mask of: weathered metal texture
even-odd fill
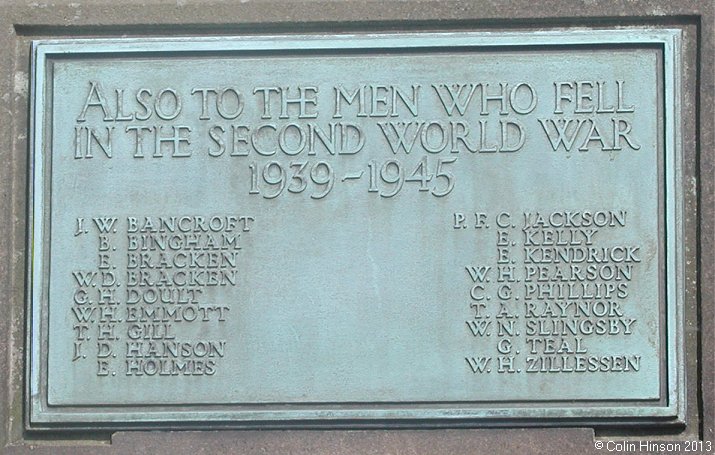
[[[95,427],[98,422],[120,426],[221,422],[225,425],[280,424],[371,426],[396,424],[489,425],[526,419],[526,424],[582,419],[590,424],[684,420],[684,374],[682,370],[683,260],[680,104],[680,33],[676,30],[635,30],[490,34],[469,33],[215,38],[214,39],[35,42],[33,85],[32,309],[29,390],[31,427]]]
[[[2,205],[2,281],[4,313],[10,316],[0,321],[2,367],[0,375],[8,400],[0,400],[0,415],[3,419],[2,445],[12,453],[34,449],[57,453],[65,449],[68,453],[125,452],[145,447],[156,451],[192,453],[224,450],[344,453],[361,452],[434,453],[433,443],[448,452],[498,450],[508,452],[518,450],[561,452],[587,451],[592,447],[590,430],[566,429],[505,431],[494,430],[327,432],[289,432],[147,433],[115,434],[113,446],[80,448],[88,442],[102,438],[102,434],[77,435],[77,442],[44,443],[40,446],[31,442],[35,437],[22,431],[24,337],[25,211],[29,53],[31,39],[95,35],[108,36],[176,33],[175,24],[184,24],[181,30],[191,34],[214,33],[267,32],[349,30],[356,31],[434,29],[471,29],[528,26],[531,30],[570,25],[606,27],[628,25],[654,25],[683,28],[683,171],[686,184],[685,199],[685,366],[689,376],[688,390],[687,428],[668,437],[677,440],[698,438],[713,441],[713,338],[699,334],[713,332],[713,249],[712,234],[713,66],[713,14],[711,2],[647,2],[616,5],[591,4],[514,2],[486,6],[470,2],[373,3],[369,2],[291,4],[290,9],[268,1],[232,5],[203,2],[199,4],[129,3],[118,9],[110,2],[28,5],[23,2],[3,5],[1,104],[13,116],[2,124]],[[664,438],[653,429],[640,431],[640,439]],[[69,440],[68,433],[50,437]]]

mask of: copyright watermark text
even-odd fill
[[[613,440],[598,440],[593,443],[596,449],[608,452],[616,452],[620,453],[629,452],[672,453],[685,453],[689,452],[698,453],[712,453],[714,447],[712,441],[702,441],[698,440],[690,441],[643,441]]]

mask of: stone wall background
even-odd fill
[[[593,441],[617,438],[680,441],[700,439],[715,442],[715,246],[714,242],[715,208],[715,66],[715,2],[708,0],[573,1],[569,0],[456,1],[416,0],[401,1],[345,0],[341,1],[281,0],[200,1],[196,0],[68,0],[48,3],[44,1],[0,0],[0,453],[209,453],[386,454],[485,453],[598,453]],[[596,435],[588,428],[396,430],[313,430],[181,432],[128,432],[88,434],[29,434],[24,431],[24,400],[26,232],[30,48],[31,40],[41,38],[264,34],[379,31],[532,30],[572,27],[610,28],[628,26],[678,27],[684,30],[682,95],[686,208],[686,327],[688,427],[666,435],[655,429],[644,429],[637,434],[601,431]]]

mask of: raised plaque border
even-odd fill
[[[35,430],[57,430],[179,428],[185,429],[346,427],[355,428],[416,427],[575,426],[683,425],[686,413],[683,324],[684,314],[684,258],[681,112],[681,29],[632,28],[613,30],[571,30],[524,32],[476,32],[304,35],[216,37],[41,40],[34,42],[32,51],[29,185],[28,194],[28,270],[26,384],[26,427]],[[49,216],[45,209],[49,173],[43,166],[43,153],[46,130],[44,115],[51,92],[51,75],[47,68],[51,59],[64,56],[101,57],[109,55],[158,57],[173,54],[261,51],[314,52],[329,50],[353,50],[408,49],[415,50],[513,47],[535,49],[541,47],[580,48],[625,46],[657,46],[662,52],[663,73],[664,151],[665,262],[666,274],[665,314],[666,396],[654,401],[626,402],[620,406],[603,402],[586,405],[587,401],[579,401],[577,406],[545,406],[543,402],[501,402],[494,408],[488,402],[376,404],[227,405],[137,406],[48,406],[43,362],[46,369],[46,316],[42,312],[45,257],[50,246],[43,240],[49,236]]]

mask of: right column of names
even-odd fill
[[[469,371],[475,374],[637,372],[641,367],[641,355],[629,351],[629,338],[637,328],[638,322],[630,307],[631,282],[637,278],[642,259],[640,245],[619,241],[629,227],[628,210],[595,210],[501,212],[496,214],[474,213],[473,218],[480,242],[490,236],[495,239],[496,258],[494,262],[469,264],[465,266],[469,307],[465,330],[477,341],[465,359]],[[455,213],[455,228],[464,227],[467,216]],[[619,352],[610,352],[608,345],[618,346]]]

